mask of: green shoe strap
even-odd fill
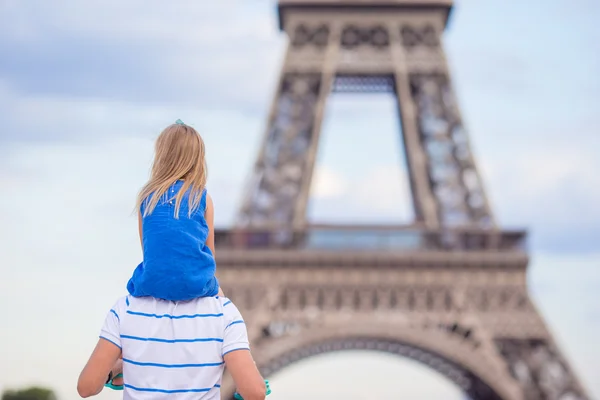
[[[105,384],[104,386],[109,388],[113,390],[123,390],[123,385],[114,385],[112,380],[123,377],[123,374],[121,373],[119,374],[117,374],[110,382]]]
[[[265,380],[266,392],[266,394],[267,396],[271,394],[271,392],[270,385],[268,380]],[[236,392],[234,395],[234,398],[237,400],[243,400],[243,398],[240,394]]]

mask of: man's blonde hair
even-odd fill
[[[205,145],[199,133],[193,128],[178,121],[178,122],[167,127],[159,136],[155,145],[155,155],[150,178],[139,194],[137,202],[138,211],[143,203],[145,205],[144,216],[151,214],[158,203],[173,184],[182,178],[184,182],[175,199],[175,218],[179,218],[179,212],[183,196],[189,189],[189,216],[199,207],[207,179],[207,168],[205,158]]]

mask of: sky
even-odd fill
[[[200,130],[206,143],[209,168],[209,189],[215,202],[217,226],[231,226],[264,129],[265,118],[288,39],[277,28],[274,2],[265,0],[223,0],[218,2],[139,0],[60,0],[4,0],[0,2],[0,183],[4,194],[0,199],[0,389],[37,384],[52,386],[63,400],[75,400],[75,381],[92,348],[108,308],[124,291],[126,280],[141,257],[133,208],[136,192],[148,177],[153,141],[160,131],[178,118]],[[539,0],[523,1],[457,0],[444,41],[459,103],[495,215],[504,228],[527,228],[532,261],[528,273],[531,295],[569,361],[593,396],[600,397],[600,240],[600,158],[600,77],[600,3],[593,0]],[[328,104],[309,207],[310,221],[410,223],[412,214],[394,102],[386,95],[333,95]],[[402,392],[412,399],[463,398],[456,388],[435,373],[410,361],[384,354],[353,352],[320,356],[297,363],[273,377],[274,399],[326,398],[344,394],[348,399],[365,400]],[[117,399],[116,393],[104,393],[97,398]],[[351,379],[360,370],[364,379]]]

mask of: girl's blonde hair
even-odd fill
[[[205,158],[205,145],[199,133],[193,128],[178,121],[167,127],[159,136],[155,145],[155,156],[149,180],[139,193],[137,201],[137,209],[140,210],[141,205],[145,204],[144,216],[151,214],[158,203],[173,184],[182,178],[184,182],[175,199],[175,218],[179,218],[179,212],[183,196],[189,189],[189,216],[199,207],[207,179],[207,170]]]

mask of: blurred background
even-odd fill
[[[0,352],[0,392],[38,386],[51,389],[59,400],[75,400],[77,377],[92,349],[108,308],[125,292],[125,283],[141,257],[134,207],[136,193],[148,177],[154,140],[164,127],[179,118],[198,129],[206,141],[209,167],[209,190],[216,205],[216,225],[230,227],[242,197],[242,190],[259,147],[287,40],[277,27],[274,0],[222,0],[218,2],[138,0],[73,1],[0,0]],[[600,135],[600,2],[592,0],[457,0],[444,41],[459,103],[492,206],[503,228],[529,228],[532,263],[529,270],[530,292],[568,360],[593,397],[600,398]],[[411,203],[393,96],[338,94],[328,103],[309,208],[311,222],[409,223],[412,218]],[[273,399],[294,399],[310,383],[322,398],[380,399],[402,387],[407,399],[460,399],[465,397],[448,381],[417,363],[390,355],[356,351],[325,355],[301,361],[272,377]],[[118,399],[119,393],[103,392],[98,399]],[[5,393],[5,400],[20,398]]]

